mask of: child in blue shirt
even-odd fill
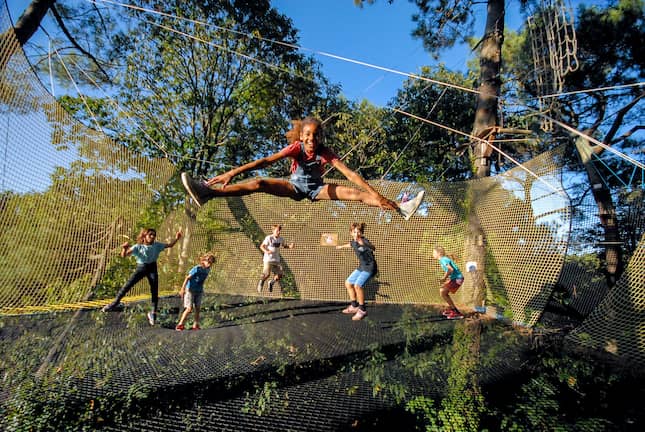
[[[463,283],[464,279],[463,275],[451,257],[446,255],[444,248],[440,246],[436,246],[433,250],[433,258],[437,259],[443,271],[445,272],[443,278],[441,278],[442,285],[440,289],[440,294],[444,300],[448,303],[449,307],[443,314],[447,319],[459,319],[463,318],[463,314],[458,310],[450,296],[450,292],[454,294]]]
[[[182,332],[185,328],[185,321],[194,308],[195,312],[194,322],[192,328],[194,330],[199,330],[200,307],[202,302],[203,292],[203,284],[210,272],[210,268],[216,259],[213,254],[209,252],[200,257],[200,264],[195,266],[190,270],[183,283],[179,293],[183,300],[185,308],[175,329]]]
[[[347,244],[335,246],[337,249],[352,248],[359,260],[359,267],[351,273],[345,281],[345,285],[351,301],[350,305],[341,312],[345,314],[351,314],[354,321],[362,320],[367,314],[363,288],[370,278],[376,274],[377,270],[377,265],[374,254],[375,248],[368,239],[364,237],[365,223],[352,223],[350,227],[350,232],[352,236],[352,240]]]
[[[115,310],[118,306],[120,301],[135,284],[145,277],[147,278],[150,285],[152,306],[152,310],[146,315],[151,326],[155,324],[158,306],[158,279],[157,260],[160,254],[164,249],[173,247],[182,236],[181,230],[177,232],[174,240],[168,243],[156,242],[156,230],[152,228],[143,228],[137,237],[137,244],[132,246],[127,242],[122,244],[120,255],[124,257],[131,255],[135,257],[137,264],[135,271],[130,278],[117,294],[115,300],[103,308],[103,312],[107,312]]]

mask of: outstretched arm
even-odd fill
[[[221,184],[223,188],[237,175],[245,172],[268,166],[284,158],[285,156],[282,152],[278,152],[271,155],[248,163],[211,178],[205,183],[209,186],[212,186],[216,184]]]
[[[398,206],[396,203],[384,197],[374,189],[357,173],[348,167],[339,159],[332,160],[332,166],[337,169],[350,181],[374,196],[378,201],[381,208],[388,210],[397,210]]]
[[[170,242],[166,244],[166,248],[170,248],[173,247],[182,236],[182,232],[180,231],[179,230],[176,234],[175,239]]]

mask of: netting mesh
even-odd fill
[[[603,351],[618,355],[633,362],[642,363],[645,359],[645,305],[645,250],[643,241],[645,238],[641,238],[639,245],[635,251],[623,276],[616,285],[607,294],[599,305],[594,309],[586,320],[569,336],[569,340]]]
[[[464,231],[468,212],[475,208],[485,233],[487,253],[500,277],[488,287],[518,321],[535,323],[556,280],[563,260],[569,223],[568,200],[557,193],[560,189],[558,152],[543,155],[529,164],[532,171],[539,173],[539,182],[518,168],[496,178],[460,183],[432,184],[410,184],[382,181],[371,184],[389,198],[426,189],[426,199],[417,215],[407,222],[397,215],[355,203],[329,202],[297,202],[261,194],[240,198],[213,200],[197,213],[186,207],[183,194],[175,202],[175,209],[167,212],[163,223],[158,228],[160,241],[170,240],[178,228],[187,234],[177,247],[167,250],[160,259],[160,290],[163,295],[177,292],[187,267],[195,264],[200,253],[210,249],[218,254],[217,264],[205,287],[208,292],[255,295],[263,257],[258,247],[274,222],[283,224],[283,236],[297,247],[283,252],[286,275],[280,287],[266,296],[326,300],[345,300],[344,278],[357,266],[353,253],[320,244],[324,234],[335,233],[342,243],[349,241],[349,226],[354,220],[367,223],[366,236],[376,245],[379,274],[366,288],[366,297],[369,302],[420,303],[442,303],[438,293],[440,267],[431,257],[432,246],[442,244],[463,266],[467,260]],[[116,255],[125,236],[133,238],[154,198],[178,193],[177,174],[167,160],[151,159],[133,154],[104,135],[81,125],[67,114],[39,84],[19,49],[2,73],[3,118],[0,127],[6,157],[2,173],[2,272],[0,276],[0,309],[4,314],[87,306],[90,300],[104,305],[112,295],[96,289],[108,273],[123,263]],[[472,279],[467,272],[464,286],[455,298],[465,304],[472,298]],[[148,292],[147,284],[139,283],[125,300],[144,299]],[[34,248],[9,246],[15,240]],[[15,45],[4,48],[14,52]]]
[[[564,77],[578,68],[577,56],[577,43],[571,8],[562,0],[546,0],[541,2],[540,11],[527,19],[527,25],[530,35],[531,45],[534,67],[534,75],[540,108],[545,112],[557,109],[557,98],[549,96],[562,92]],[[553,125],[548,118],[544,118],[542,128],[546,131],[553,131]]]
[[[176,294],[188,268],[196,263],[198,255],[208,250],[215,252],[218,260],[205,286],[207,292],[254,296],[263,263],[258,245],[276,222],[283,225],[283,236],[296,247],[282,252],[286,275],[274,292],[263,291],[262,297],[346,302],[345,278],[356,266],[356,259],[349,250],[338,250],[324,244],[325,234],[336,234],[342,244],[350,239],[349,224],[355,221],[367,223],[366,237],[375,245],[379,273],[366,287],[366,299],[371,303],[442,304],[438,291],[441,270],[430,254],[437,243],[454,255],[465,274],[465,283],[455,296],[456,302],[474,307],[476,272],[483,272],[486,305],[501,306],[512,320],[535,325],[557,282],[576,295],[576,308],[587,315],[600,301],[606,290],[595,274],[570,273],[571,260],[565,264],[572,220],[569,198],[562,192],[562,148],[547,152],[525,164],[526,169],[516,168],[496,177],[467,182],[414,184],[384,181],[370,183],[386,197],[397,198],[425,189],[425,202],[409,222],[395,214],[355,203],[329,202],[298,202],[261,194],[238,198],[212,200],[198,212],[186,204],[175,168],[168,160],[150,158],[131,152],[118,143],[74,120],[40,84],[15,40],[5,33],[0,51],[3,67],[0,78],[0,151],[3,156],[0,179],[0,309],[2,315],[103,306],[130,274],[118,255],[119,245],[148,223],[150,210],[162,198],[166,199],[158,227],[159,240],[170,240],[177,229],[182,229],[186,237],[160,257],[160,294]],[[642,299],[642,254],[635,254],[620,285],[630,299]],[[474,262],[473,272],[466,272],[466,264],[474,259],[470,255],[467,221],[475,217],[480,221],[486,262]],[[642,360],[640,317],[624,341],[631,357]],[[613,331],[602,326],[599,314],[592,314],[586,326],[596,341],[614,339]],[[148,299],[148,285],[143,281],[131,291],[125,301]]]

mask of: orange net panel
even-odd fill
[[[645,362],[645,341],[643,337],[645,330],[645,250],[644,246],[645,235],[640,240],[639,245],[632,257],[626,270],[619,282],[608,293],[600,305],[594,309],[581,326],[568,336],[569,341],[574,342],[608,352],[641,364]]]

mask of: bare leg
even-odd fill
[[[345,281],[345,286],[346,288],[351,301],[357,301],[356,291],[354,289],[354,285],[350,284],[349,282]]]
[[[356,293],[356,298],[360,306],[365,304],[364,293],[363,287],[356,285],[354,285],[354,289]]]
[[[222,188],[212,189],[212,193],[214,197],[234,196],[242,196],[251,194],[261,192],[281,197],[288,197],[292,198],[296,197],[296,191],[291,183],[283,179],[263,178],[255,178],[255,179],[231,185],[228,185]]]
[[[195,312],[194,325],[199,326],[200,312],[200,308],[199,306],[195,306]]]
[[[440,293],[442,297],[448,304],[452,309],[457,310],[458,310],[454,303],[449,294],[449,288],[445,285],[440,288]]]
[[[296,198],[297,194],[295,189],[288,181],[281,179],[268,179],[258,178],[248,181],[214,189],[207,186],[204,182],[192,179],[187,173],[182,173],[181,176],[182,183],[194,202],[200,207],[211,199],[218,197],[235,196],[240,196],[247,195],[258,192],[262,192],[277,196],[285,197]]]
[[[379,198],[367,192],[350,187],[339,185],[329,184],[325,184],[323,188],[316,197],[316,200],[332,200],[355,201],[360,201],[369,206],[380,207],[380,202]]]
[[[185,321],[192,310],[192,308],[188,307],[190,308],[185,308],[183,312],[179,322],[178,325],[184,325]]]

